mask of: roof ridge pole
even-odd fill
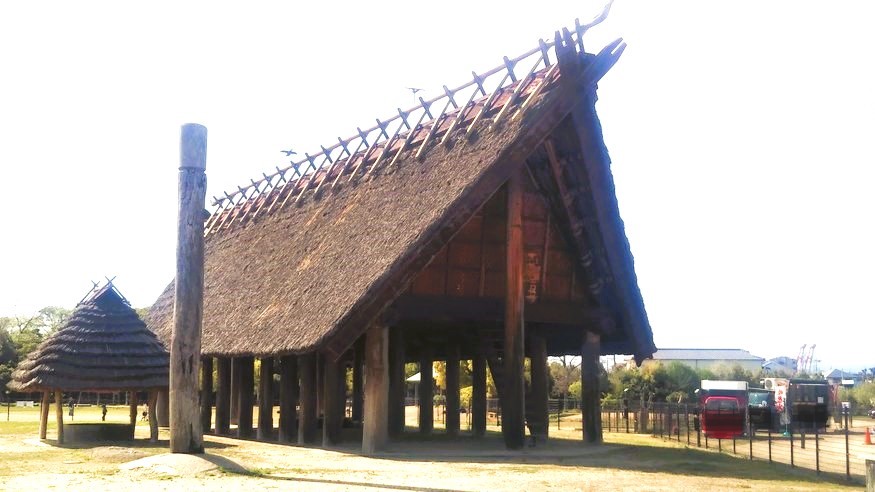
[[[206,127],[196,124],[184,124],[181,130],[178,207],[178,232],[175,291],[173,318],[174,322],[170,350],[170,447],[172,453],[204,453],[203,432],[200,416],[198,379],[200,368],[204,272],[204,224],[203,211],[205,206],[206,184],[205,172],[207,133]]]

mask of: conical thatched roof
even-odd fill
[[[22,392],[59,390],[76,391],[103,391],[144,390],[169,386],[169,355],[160,341],[147,327],[111,282],[87,296],[76,308],[65,325],[41,344],[18,365],[8,386],[13,390]]]

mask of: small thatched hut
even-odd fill
[[[168,388],[169,372],[169,355],[163,344],[146,326],[124,297],[111,282],[89,293],[76,307],[67,322],[21,362],[14,372],[9,388],[22,392],[42,392],[40,438],[45,440],[50,396],[53,392],[57,406],[58,440],[61,444],[64,439],[62,396],[64,391],[101,392],[131,392],[131,425],[136,423],[137,392],[148,391],[150,395],[150,422],[153,440],[157,438],[157,424],[154,401],[157,391]]]

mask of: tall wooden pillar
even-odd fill
[[[240,370],[239,366],[240,362],[239,358],[235,357],[231,359],[231,372],[230,395],[230,424],[234,425],[238,424],[239,411],[238,404],[239,406],[240,374]]]
[[[63,394],[59,389],[54,392],[55,397],[56,411],[57,435],[57,440],[58,444],[64,444],[63,404],[63,400],[62,402]]]
[[[581,378],[582,390],[583,441],[589,443],[602,443],[602,437],[600,403],[599,372],[600,336],[596,333],[587,330],[582,350]]]
[[[388,413],[389,379],[388,361],[389,331],[385,324],[378,321],[369,327],[366,337],[365,362],[366,366],[362,446],[362,453],[371,454],[384,448],[388,440]]]
[[[159,432],[158,426],[157,411],[158,390],[149,390],[148,397],[148,417],[150,432],[150,442],[154,443],[158,442]]]
[[[323,437],[322,445],[326,447],[339,444],[341,440],[342,427],[344,416],[343,408],[345,403],[341,398],[341,384],[345,384],[345,372],[339,361],[332,361],[330,357],[322,356],[323,366]]]
[[[298,360],[296,356],[289,355],[281,357],[280,362],[280,408],[279,431],[279,442],[288,443],[297,441],[297,425],[298,383]]]
[[[128,396],[129,400],[129,414],[130,424],[135,426],[137,424],[138,416],[138,393],[135,391],[130,391]]]
[[[472,361],[472,432],[475,437],[482,437],[485,435],[487,419],[487,390],[486,358],[479,350]]]
[[[364,358],[364,337],[360,337],[354,345],[353,354],[352,377],[352,398],[351,421],[361,424],[363,412],[363,380]]]
[[[169,388],[163,388],[159,391],[158,396],[156,414],[159,427],[169,427],[170,423],[169,402]]]
[[[212,357],[203,357],[201,363],[201,384],[200,411],[201,425],[204,433],[208,433],[211,429],[213,397],[213,361]]]
[[[298,368],[300,380],[300,414],[298,422],[298,444],[312,444],[316,442],[317,426],[316,399],[316,353],[310,353],[299,356],[298,361]]]
[[[172,453],[203,453],[203,432],[200,419],[198,381],[200,365],[204,279],[204,218],[206,183],[205,173],[207,130],[204,126],[193,124],[184,124],[181,131],[179,178],[175,292],[173,304],[173,326],[170,347],[170,448]]]
[[[531,373],[531,392],[530,396],[532,400],[530,407],[529,424],[532,435],[538,438],[544,439],[548,438],[549,418],[548,399],[549,395],[548,388],[549,373],[548,372],[546,339],[542,336],[532,336],[528,339],[530,343]]]
[[[501,391],[502,415],[502,431],[507,449],[519,449],[525,445],[525,412],[524,341],[524,293],[523,289],[524,241],[522,223],[524,170],[521,165],[511,176],[507,184],[507,204],[506,285],[503,372],[504,386]]]
[[[398,326],[394,326],[389,329],[389,403],[388,414],[389,436],[398,437],[403,434],[406,424],[406,406],[405,397],[406,381],[404,368],[405,364],[404,342],[402,329]]]
[[[219,357],[217,360],[217,380],[216,402],[215,433],[221,435],[228,434],[230,429],[231,382],[231,360],[226,357]]]
[[[317,416],[323,415],[324,409],[324,370],[323,355],[317,352],[316,355],[316,412]]]
[[[47,431],[47,424],[49,411],[50,399],[50,391],[43,391],[42,396],[40,408],[40,416],[39,439],[44,440],[46,439]]]
[[[459,409],[460,405],[459,368],[460,359],[459,348],[458,344],[453,344],[450,348],[446,363],[446,433],[453,436],[458,435],[460,428],[460,416]]]
[[[433,388],[433,357],[431,347],[423,347],[420,357],[419,412],[419,433],[426,435],[431,434],[433,430],[434,415]]]
[[[273,431],[273,393],[272,389],[273,375],[273,358],[269,357],[261,358],[260,365],[260,373],[258,395],[258,417],[257,440],[271,440]]]
[[[254,357],[239,357],[239,369],[238,422],[237,434],[239,438],[248,438],[252,436],[253,424],[253,404],[254,382]]]

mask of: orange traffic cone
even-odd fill
[[[869,445],[873,444],[872,443],[870,429],[869,427],[866,427],[865,437],[864,444]]]

